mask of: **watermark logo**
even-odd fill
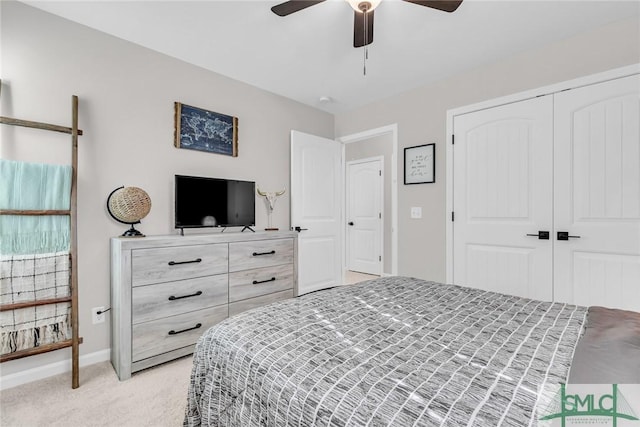
[[[560,384],[559,386],[545,387],[537,406],[539,426],[567,426],[594,425],[619,427],[630,426],[640,426],[640,420],[638,416],[640,401],[640,386],[636,385],[624,386],[629,388],[629,399],[625,396],[618,384],[606,385],[571,384],[571,385]]]

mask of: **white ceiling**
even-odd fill
[[[509,56],[521,51],[535,48],[614,21],[640,15],[640,2],[633,0],[620,1],[514,0],[493,1],[481,0],[465,0],[456,12],[448,13],[397,0],[384,0],[375,12],[374,41],[369,48],[367,75],[363,75],[363,48],[353,49],[353,11],[345,0],[330,0],[281,18],[270,11],[270,7],[281,2],[237,0],[180,1],[137,0],[133,1],[24,1],[30,5],[266,90],[333,113],[343,112]],[[331,102],[321,102],[320,97],[331,97]]]

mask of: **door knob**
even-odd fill
[[[526,234],[526,236],[529,236],[538,237],[538,239],[543,240],[549,240],[550,233],[548,232],[550,231],[538,231],[538,233],[536,234]]]
[[[300,226],[296,226],[295,228],[294,226],[294,230],[298,232],[304,231],[305,230],[309,230],[306,228],[301,228]]]
[[[351,221],[349,222],[348,223],[349,226],[354,226],[354,222]]]
[[[579,238],[582,236],[577,236],[569,235],[569,233],[568,232],[564,232],[558,231],[557,234],[557,240],[562,241],[566,241],[570,239],[568,238]]]

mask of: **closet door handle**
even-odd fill
[[[255,252],[251,255],[256,256],[271,255],[276,253],[276,251],[274,250],[267,252],[260,252],[262,253]]]
[[[562,241],[566,241],[570,239],[568,238],[581,238],[581,236],[577,236],[569,235],[569,233],[567,232],[563,232],[559,231],[558,233],[557,231],[557,240]]]
[[[549,231],[540,231],[536,234],[526,234],[526,236],[538,237],[538,239],[543,240],[549,240],[550,235]]]
[[[169,261],[168,264],[169,265],[171,266],[176,265],[194,263],[199,263],[203,260],[200,258],[198,258],[194,260],[184,261]]]
[[[266,280],[259,281],[255,280],[251,283],[255,285],[258,284],[265,283],[274,281],[277,279],[274,277],[271,278]]]
[[[175,335],[189,331],[200,328],[203,325],[200,323],[198,323],[193,327],[177,331],[173,330],[168,331],[168,335]]]
[[[181,296],[176,296],[172,295],[167,299],[171,301],[185,298],[193,297],[197,296],[202,295],[203,292],[201,291],[197,291],[197,292],[192,294]]]

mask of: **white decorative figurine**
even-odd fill
[[[284,194],[286,190],[282,190],[277,192],[264,192],[257,188],[257,194],[264,197],[267,205],[268,219],[268,227],[264,229],[267,231],[274,231],[279,229],[272,226],[272,213],[276,202],[276,198]]]

